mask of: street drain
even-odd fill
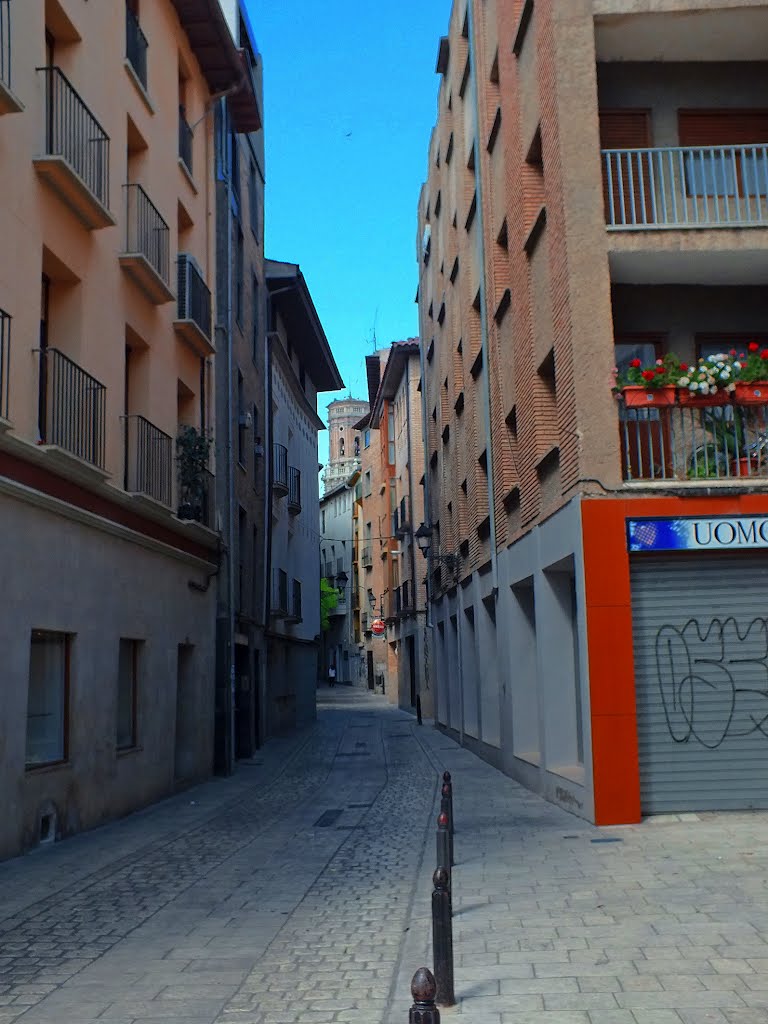
[[[315,822],[313,827],[326,828],[334,824],[343,813],[343,809],[329,809],[322,814],[319,819]]]

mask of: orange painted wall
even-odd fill
[[[756,493],[713,497],[605,498],[583,500],[582,520],[591,711],[593,768],[596,824],[606,825],[640,821],[640,795],[630,582],[630,563],[626,538],[626,520],[630,518],[759,515],[768,513],[768,497]]]

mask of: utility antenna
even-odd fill
[[[377,307],[374,318],[374,322],[372,330],[372,336],[371,340],[372,350],[374,352],[376,351],[378,346],[377,344],[376,327],[378,316],[378,307]]]

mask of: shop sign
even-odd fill
[[[628,547],[629,552],[676,551],[727,551],[743,549],[768,549],[768,516],[753,517],[717,517],[673,519],[631,519],[627,521]]]

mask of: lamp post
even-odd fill
[[[458,558],[454,553],[440,554],[432,551],[432,546],[433,528],[422,522],[414,535],[418,546],[424,557],[433,561],[446,564],[451,574],[455,574],[458,567]]]

